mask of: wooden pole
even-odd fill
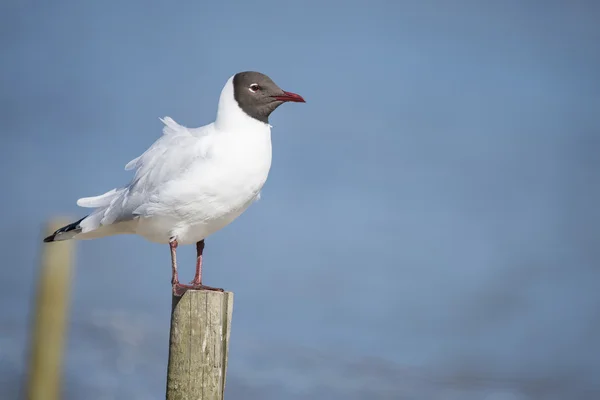
[[[69,309],[70,289],[72,274],[72,262],[73,244],[71,240],[43,245],[43,248],[36,303],[34,314],[33,329],[30,346],[31,350],[28,381],[27,398],[31,400],[58,400],[62,398],[61,391],[61,378],[63,354]],[[48,224],[48,234],[65,225],[69,221],[57,219]]]
[[[223,400],[226,376],[230,330],[233,306],[233,293],[229,292],[201,291],[189,290],[181,297],[173,297],[170,337],[169,359],[168,363],[166,400]]]

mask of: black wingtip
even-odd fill
[[[45,238],[43,241],[45,243],[53,242],[55,237],[55,234],[51,235]]]
[[[57,241],[55,239],[57,235],[75,230],[79,228],[79,224],[88,216],[82,218],[77,221],[63,227],[57,230],[51,235],[47,237],[42,241],[45,243]]]

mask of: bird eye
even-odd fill
[[[249,90],[254,93],[257,92],[260,88],[260,86],[258,84],[254,83],[250,85]]]

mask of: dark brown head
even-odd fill
[[[290,92],[284,91],[280,88],[267,76],[258,72],[248,71],[238,73],[233,77],[234,97],[240,108],[249,116],[265,123],[268,123],[268,117],[277,107],[286,102],[306,102],[300,95]]]

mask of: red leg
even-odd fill
[[[178,246],[178,244],[177,239],[173,238],[169,242],[171,254],[172,272],[172,284],[175,285],[179,283],[178,276],[177,264],[176,259],[176,250]]]
[[[176,256],[176,250],[178,246],[177,238],[171,238],[170,242],[169,242],[171,254],[172,272],[172,287],[173,295],[178,296],[182,296],[187,289],[180,287],[183,286],[179,283]]]
[[[202,255],[204,247],[204,240],[197,243],[197,254],[196,271],[194,279],[189,285],[179,283],[177,270],[176,257],[176,249],[178,244],[176,238],[170,241],[171,252],[172,268],[173,273],[172,280],[173,294],[176,296],[181,296],[188,290],[206,290],[223,292],[223,289],[202,285],[201,281],[202,275]]]
[[[193,281],[190,283],[193,285],[202,285],[202,264],[203,252],[205,244],[204,240],[202,240],[196,243],[197,254],[196,267],[196,270],[195,275]]]

